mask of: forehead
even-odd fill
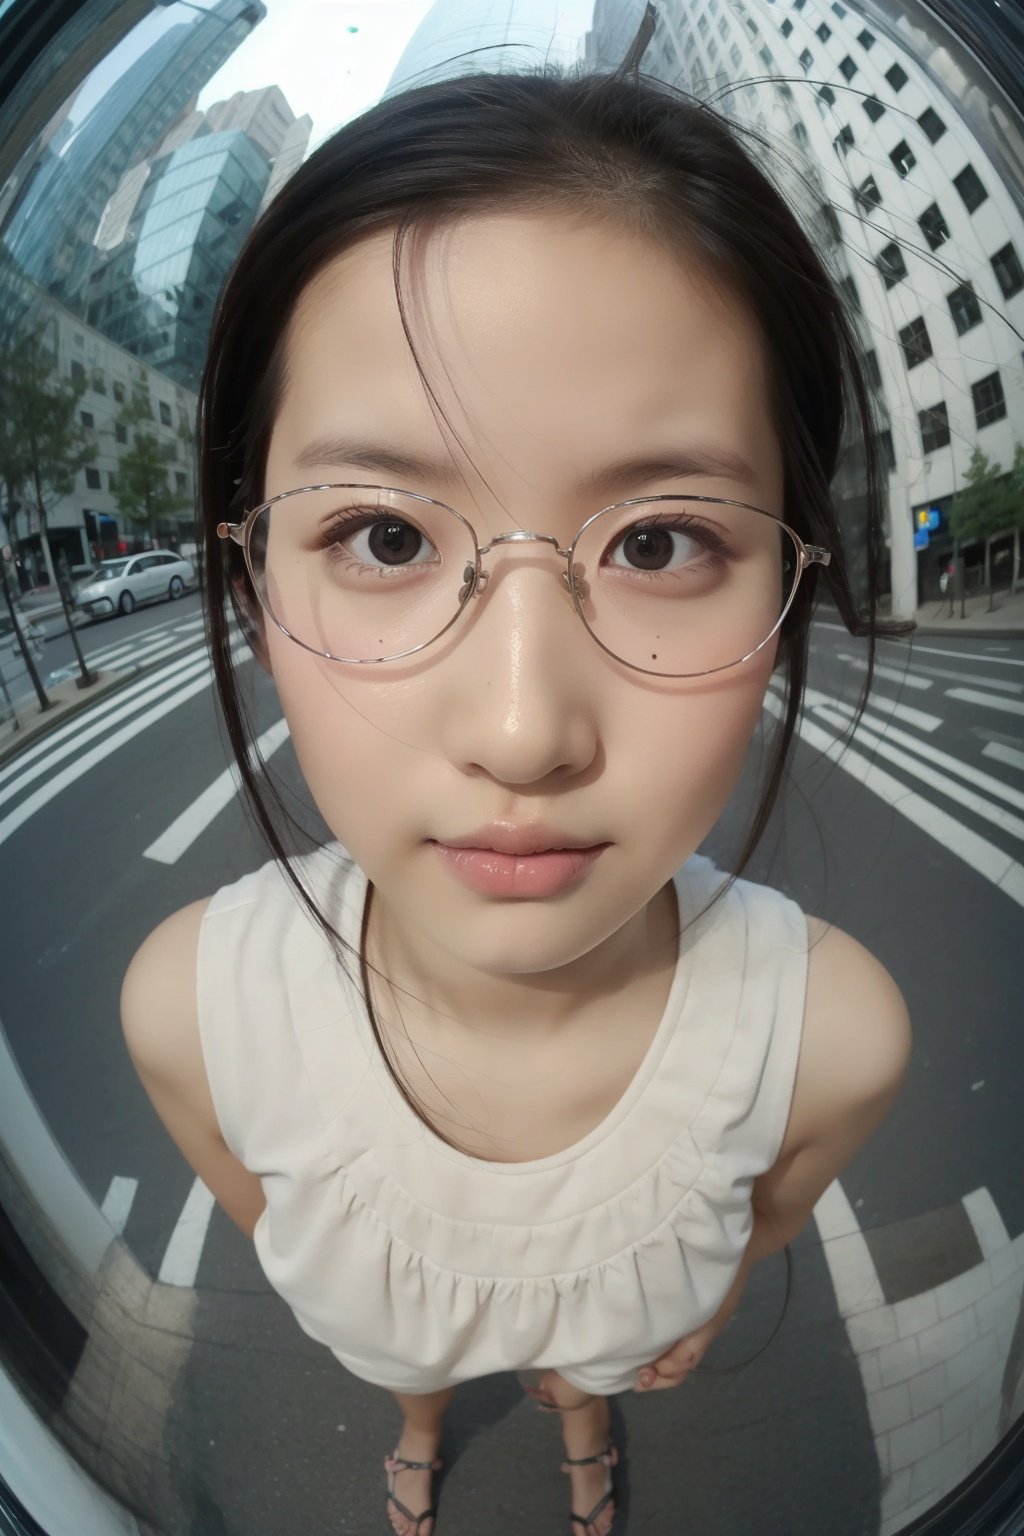
[[[413,436],[422,447],[493,463],[528,461],[551,472],[573,456],[588,459],[611,444],[629,449],[639,438],[686,432],[761,459],[770,478],[777,472],[777,447],[770,422],[762,342],[753,316],[699,264],[653,240],[607,223],[546,214],[472,216],[410,241],[402,254],[399,308],[390,230],[365,239],[323,269],[301,294],[286,335],[283,395],[271,447],[272,462],[299,452],[303,443],[333,432]],[[424,374],[444,419],[440,424],[406,336],[402,308]]]

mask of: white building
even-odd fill
[[[870,24],[850,6],[819,0],[658,0],[658,27],[641,68],[759,127],[806,161],[804,167],[837,217],[822,216],[818,231],[840,236],[830,253],[849,298],[860,309],[869,362],[888,421],[893,595],[896,612],[911,614],[919,596],[931,596],[952,546],[947,517],[976,445],[1006,471],[1024,434],[1020,331],[1024,331],[1024,218],[955,93],[956,75],[947,56],[941,72],[930,68],[927,40],[915,28],[912,49],[900,37],[900,7],[889,19],[879,5]],[[934,508],[939,517],[928,551],[912,552],[915,513]]]

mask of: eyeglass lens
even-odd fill
[[[695,675],[735,663],[758,648],[773,631],[790,597],[799,566],[798,549],[787,528],[769,515],[747,507],[674,499],[609,508],[590,520],[576,540],[572,579],[583,620],[601,646],[631,666],[670,676]],[[259,597],[277,623],[304,646],[335,659],[362,662],[395,658],[426,645],[448,627],[469,598],[477,551],[469,527],[447,506],[379,487],[330,487],[295,493],[260,510],[250,533],[250,557]],[[497,550],[484,557],[488,563],[503,557]]]

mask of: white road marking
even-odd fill
[[[993,804],[982,796],[948,778],[943,774],[927,766],[871,730],[859,726],[856,737],[875,755],[884,757],[914,777],[920,779],[937,792],[963,806],[977,816],[990,822],[1009,835],[1024,842],[1024,820]],[[815,712],[840,731],[844,730],[847,723],[842,715],[826,705],[816,705]],[[960,763],[956,769],[966,776],[971,771]],[[931,757],[947,756],[931,750]],[[1016,799],[1024,801],[1024,797],[1018,795]]]
[[[866,733],[873,740],[893,741],[906,747],[928,761],[933,762],[989,793],[1024,811],[1024,793],[1004,783],[1000,780],[913,736],[866,711],[862,718]],[[813,709],[822,713],[838,711],[842,716],[852,715],[852,707],[841,701],[834,701],[807,689],[808,701]],[[845,718],[838,723],[845,729],[846,723]],[[879,737],[872,735],[877,730]]]
[[[175,863],[234,797],[240,782],[237,766],[233,763],[212,782],[143,853],[143,857],[168,865]],[[288,736],[287,722],[283,718],[258,738],[257,746],[261,756],[267,760]]]
[[[134,713],[141,705],[152,701],[200,673],[209,670],[205,657],[200,657],[182,666],[162,682],[145,690],[143,698],[138,696],[128,703],[120,702],[124,695],[117,695],[121,705],[97,720],[91,713],[88,724],[80,725],[77,731],[60,745],[43,755],[16,778],[12,779],[0,793],[0,805],[13,798],[32,781],[51,770],[54,765],[78,751],[85,742],[103,733],[112,725]],[[21,759],[16,759],[17,766],[21,766]]]
[[[889,809],[903,816],[961,860],[1018,904],[1024,906],[1024,867],[986,839],[964,826],[954,818],[878,767],[862,754],[836,739],[814,723],[804,719],[798,725],[799,734],[807,744],[830,759],[878,796]],[[765,698],[765,706],[777,719],[782,717],[783,709],[776,696],[770,691]]]
[[[986,1259],[1009,1244],[1011,1240],[1004,1222],[988,1189],[983,1187],[964,1196],[962,1202],[977,1237],[982,1254]]]
[[[918,677],[909,672],[877,663],[874,669],[874,677],[882,680],[897,682],[900,686],[923,690],[931,689],[933,685],[932,680]],[[836,652],[836,659],[844,661],[862,671],[867,671],[867,661],[850,653]]]
[[[167,1246],[158,1276],[161,1282],[172,1285],[188,1287],[194,1285],[215,1200],[201,1179],[196,1177]]]
[[[119,1236],[124,1231],[138,1187],[138,1180],[120,1176],[114,1176],[101,1207],[101,1211]]]
[[[814,1219],[822,1242],[822,1250],[828,1266],[840,1314],[844,1317],[885,1305],[885,1299],[874,1262],[856,1216],[838,1180],[834,1180],[820,1197],[813,1210]]]
[[[212,679],[212,669],[208,668],[204,674],[181,690],[170,699],[141,715],[79,759],[29,796],[0,822],[0,845],[60,792],[125,743],[176,708],[208,687]]]
[[[935,666],[925,663],[920,670],[933,677],[971,684],[979,684],[985,688],[993,689],[1003,693],[1020,694],[1024,693],[1024,684]]]
[[[193,662],[180,658],[163,669],[118,690],[115,695],[72,717],[67,724],[47,733],[35,745],[20,752],[0,769],[0,784],[24,768],[26,764],[46,756],[59,744],[78,735],[93,722],[109,716],[120,709],[130,700],[152,695],[152,690],[160,688],[164,679],[171,677],[179,678],[188,674],[204,659],[198,656]]]
[[[926,644],[910,637],[900,640],[880,636],[877,644],[903,647],[915,654],[921,652],[976,661],[990,660],[996,664],[1024,667],[1024,661],[1012,658],[1004,658],[991,654],[993,648],[987,647],[977,652],[967,652]],[[829,630],[851,638],[845,626],[816,621],[813,626],[812,631],[819,629]],[[1004,650],[1009,647],[999,647]]]
[[[905,704],[899,703],[882,694],[872,694],[870,701],[871,708],[881,715],[893,717],[924,731],[933,732],[945,723],[943,718]],[[834,698],[831,702],[852,714],[855,706]],[[812,690],[808,689],[804,691],[806,697]]]
[[[975,689],[967,688],[956,688],[946,690],[947,696],[969,702],[984,705],[1008,713],[1024,717],[1024,704],[992,695]]]
[[[982,755],[1016,768],[1024,770],[1024,753],[999,742],[989,741],[982,750]]]

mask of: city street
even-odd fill
[[[6,891],[0,1019],[32,1094],[81,1181],[152,1277],[196,1290],[195,1340],[175,1391],[166,1444],[181,1465],[181,1507],[166,1529],[213,1536],[385,1530],[383,1460],[398,1420],[390,1398],[347,1375],[300,1331],[266,1284],[248,1244],[205,1196],[150,1109],[125,1053],[116,1010],[121,976],[136,945],[165,914],[254,868],[267,857],[236,795],[217,723],[196,595],[81,629],[85,655],[98,666],[140,665],[140,677],[0,767],[0,878]],[[1024,1231],[1019,1149],[1024,1046],[1020,1030],[1020,936],[1024,889],[1024,641],[933,637],[881,645],[874,692],[851,751],[835,757],[864,677],[864,646],[829,621],[814,630],[808,703],[791,785],[748,874],[783,888],[806,908],[848,929],[887,965],[906,994],[916,1034],[910,1076],[895,1112],[839,1181],[888,1305],[919,1295],[971,1269],[980,1253],[963,1201],[988,1200],[1012,1240]],[[692,1380],[677,1392],[616,1399],[612,1424],[627,1466],[620,1499],[633,1532],[660,1533],[863,1536],[878,1530],[883,1481],[862,1385],[867,1379],[844,1329],[843,1286],[823,1249],[825,1212],[794,1245],[796,1286],[780,1336],[749,1370]],[[460,1387],[451,1415],[438,1532],[478,1536],[495,1510],[495,1530],[563,1531],[569,1482],[558,1474],[557,1428],[531,1409],[513,1378],[501,1376]],[[781,1306],[784,1263],[766,1262],[708,1364],[740,1362],[760,1346]],[[270,682],[248,661],[255,721],[276,778],[307,802]],[[742,795],[705,850],[725,865],[739,845],[753,763]],[[43,674],[71,659],[67,636],[48,639]]]

